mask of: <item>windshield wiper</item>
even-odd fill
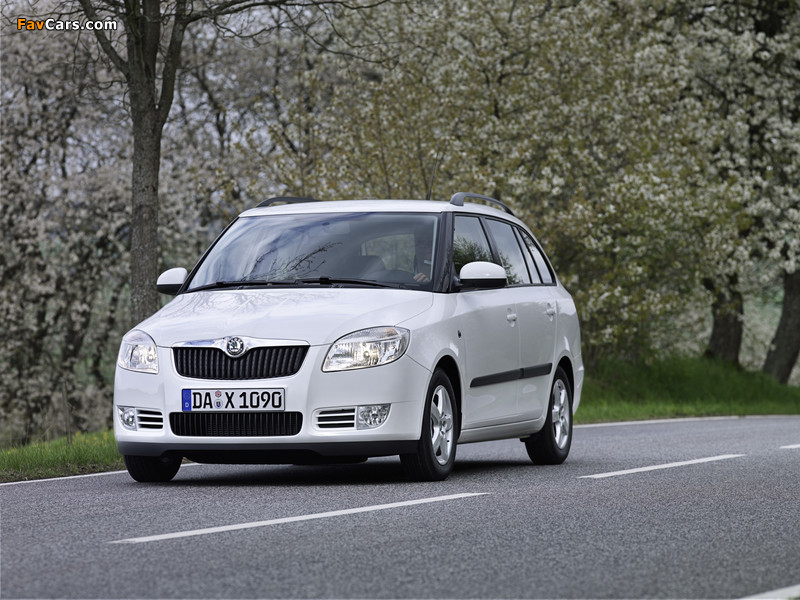
[[[360,285],[385,288],[403,288],[403,284],[351,278],[343,278],[327,277],[306,278],[279,280],[267,280],[261,279],[230,281],[219,281],[187,290],[189,292],[210,290],[215,289],[229,289],[251,287],[292,286],[299,286],[309,284],[332,285]]]
[[[224,281],[219,281],[187,290],[188,292],[201,291],[213,289],[226,289],[248,287],[276,286],[297,285],[299,280],[267,280],[252,280]]]
[[[353,278],[342,278],[322,276],[317,278],[303,278],[296,280],[298,283],[309,284],[318,283],[322,285],[353,284],[351,285],[363,285],[375,287],[380,287],[399,288],[404,287],[402,283],[382,282],[374,280],[368,280]]]

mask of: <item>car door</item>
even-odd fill
[[[462,409],[463,429],[503,424],[516,420],[518,411],[517,401],[520,341],[516,307],[506,288],[461,290],[456,295],[456,310],[465,358],[465,378],[466,384]],[[457,275],[465,264],[475,261],[494,262],[488,238],[480,219],[476,217],[456,215],[454,219],[453,246],[453,261]]]
[[[517,414],[521,420],[537,419],[543,413],[549,400],[549,383],[553,366],[556,327],[555,318],[556,305],[552,285],[554,281],[551,272],[542,270],[546,264],[530,236],[516,225],[495,219],[487,219],[486,224],[509,278],[508,297],[515,303],[520,344],[520,372],[517,384]],[[543,265],[537,268],[538,261],[534,260],[531,248],[535,249]]]

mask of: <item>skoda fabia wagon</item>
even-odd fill
[[[388,200],[320,202],[296,198],[271,199],[243,213],[226,228],[189,274],[184,268],[169,269],[158,278],[158,291],[176,296],[168,305],[123,336],[115,375],[114,424],[117,443],[131,477],[141,482],[168,481],[176,475],[182,462],[288,464],[363,461],[370,457],[398,455],[407,475],[414,480],[442,480],[452,471],[458,444],[519,437],[534,463],[557,464],[566,460],[571,445],[573,415],[580,401],[584,373],[576,308],[529,228],[498,201],[475,194],[457,193],[449,202]],[[494,205],[464,203],[471,197]]]

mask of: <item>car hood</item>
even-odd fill
[[[421,313],[432,305],[432,293],[410,290],[346,288],[306,289],[293,288],[282,290],[212,290],[181,294],[159,311],[136,327],[150,335],[158,346],[166,347],[183,342],[224,338],[228,336],[244,336],[263,339],[304,341],[312,345],[329,344],[347,333],[374,326],[393,326]]]

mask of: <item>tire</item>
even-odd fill
[[[401,462],[408,478],[415,481],[442,481],[451,473],[455,461],[458,431],[458,412],[452,385],[444,371],[437,369],[434,373],[427,391],[422,426],[422,430],[416,453],[400,455]]]
[[[545,465],[561,464],[565,461],[569,453],[571,445],[573,428],[572,401],[572,393],[568,379],[564,370],[560,366],[556,372],[551,390],[546,421],[542,430],[524,441],[527,452],[534,464]]]
[[[125,455],[123,458],[125,465],[131,477],[135,480],[143,483],[168,482],[172,480],[177,473],[181,465],[182,457],[178,456],[148,457],[150,456],[133,456]]]

